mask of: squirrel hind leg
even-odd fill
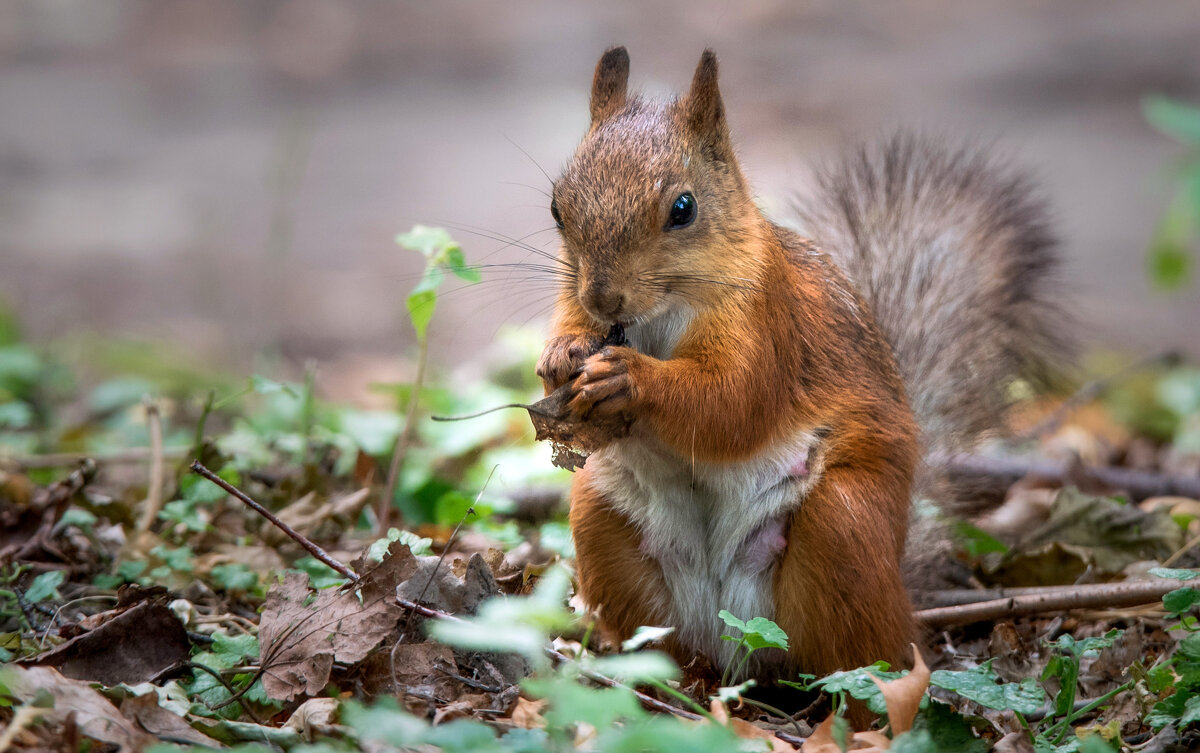
[[[589,485],[586,467],[577,473],[572,489],[570,524],[575,545],[577,576],[583,601],[597,612],[600,626],[608,636],[620,641],[629,638],[638,626],[663,624],[667,589],[660,568],[645,554],[640,531],[624,516],[615,510],[604,497]]]

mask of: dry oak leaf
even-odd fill
[[[259,635],[263,659],[263,687],[270,698],[289,701],[301,694],[319,695],[328,682],[333,663],[355,664],[365,658],[397,624],[402,611],[383,589],[370,588],[360,579],[360,589],[331,589],[319,592],[314,600],[305,574],[292,572],[286,575],[284,580],[272,587],[267,596],[260,623]]]
[[[889,723],[894,737],[911,730],[921,700],[927,691],[931,674],[915,644],[911,644],[914,655],[914,667],[908,674],[895,680],[884,682],[872,676],[872,679],[882,692],[888,712]],[[831,713],[814,731],[801,748],[802,753],[840,753],[843,749],[832,736],[834,717]],[[844,750],[860,753],[880,753],[888,749],[891,741],[879,731],[855,732]]]

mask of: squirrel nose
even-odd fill
[[[586,291],[583,302],[586,309],[595,315],[609,319],[614,319],[621,313],[626,298],[622,292],[603,288],[599,286],[592,286]]]

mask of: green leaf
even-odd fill
[[[445,263],[448,269],[459,278],[471,283],[477,283],[481,281],[482,277],[480,270],[477,268],[467,266],[464,255],[461,248],[456,245],[447,249],[445,257]]]
[[[742,631],[745,643],[753,649],[768,648],[779,648],[787,651],[788,645],[788,638],[785,632],[774,622],[764,617],[754,617],[746,623],[735,617],[726,610],[721,610],[717,615],[729,626]]]
[[[939,753],[939,749],[928,732],[923,730],[913,730],[900,735],[894,739],[888,749],[889,753]]]
[[[923,730],[929,734],[934,745],[934,749],[940,753],[985,753],[989,748],[987,741],[978,738],[971,726],[962,715],[954,711],[949,705],[931,699],[920,710],[914,724],[914,731]]]
[[[150,554],[161,559],[170,570],[182,573],[191,573],[194,568],[194,554],[190,547],[169,548],[164,545],[159,545],[150,550]]]
[[[987,708],[998,710],[1010,710],[1027,715],[1041,709],[1045,703],[1045,692],[1034,678],[1025,678],[1019,683],[1001,683],[988,663],[965,671],[938,670],[932,673],[930,684],[954,692]]]
[[[1200,661],[1200,633],[1191,633],[1180,642],[1177,651],[1177,655],[1193,661]]]
[[[225,499],[228,495],[226,491],[216,484],[205,478],[193,473],[187,473],[180,478],[180,494],[184,500],[198,503],[211,504]],[[234,487],[241,485],[241,474],[233,464],[227,464],[218,470],[216,475]]]
[[[1162,568],[1151,568],[1148,572],[1157,577],[1182,581],[1192,580],[1200,576],[1200,572],[1188,569],[1184,569]]]
[[[1170,592],[1164,595],[1162,601],[1164,608],[1169,612],[1176,614],[1182,614],[1192,609],[1195,605],[1200,604],[1200,590],[1189,587],[1185,587]]]
[[[253,660],[258,658],[260,654],[259,642],[256,636],[248,634],[230,634],[222,631],[213,634],[212,653],[218,655],[223,668],[233,667],[247,660]]]
[[[654,680],[666,680],[675,679],[679,674],[678,666],[665,654],[655,651],[641,651],[636,653],[618,654],[596,657],[585,665],[590,669],[628,684],[636,684]]]
[[[226,563],[212,567],[211,575],[215,583],[223,589],[230,591],[252,592],[258,584],[258,575],[243,563]]]
[[[368,549],[367,554],[368,559],[375,562],[382,562],[392,543],[398,541],[408,546],[412,555],[421,556],[431,554],[432,539],[420,537],[416,534],[393,527],[389,529],[386,536],[373,542]]]
[[[340,586],[348,582],[347,578],[316,558],[307,556],[297,560],[294,564],[294,568],[308,575],[311,585],[318,590]]]
[[[438,227],[431,227],[417,224],[407,233],[398,234],[395,238],[395,242],[402,247],[411,250],[421,252],[427,259],[436,260],[448,247],[458,247],[445,229]]]
[[[1182,102],[1160,95],[1149,95],[1142,100],[1143,115],[1149,123],[1162,133],[1186,145],[1200,147],[1200,107]]]
[[[846,692],[854,698],[864,701],[871,711],[881,715],[886,713],[886,706],[879,688],[871,678],[873,676],[882,680],[893,680],[908,674],[904,672],[893,672],[885,671],[886,663],[880,662],[874,665],[853,670],[836,672],[811,683],[811,687],[824,690],[829,693]]]
[[[34,578],[24,596],[29,603],[34,604],[52,598],[61,598],[56,588],[65,581],[65,571],[57,570],[43,573]]]
[[[619,720],[637,720],[645,718],[647,714],[629,688],[593,688],[584,686],[573,677],[565,676],[527,679],[521,686],[534,695],[548,699],[550,705],[544,716],[550,726],[562,729],[581,723],[589,724],[598,729],[604,729]]]
[[[410,294],[406,300],[406,305],[412,325],[419,339],[424,339],[436,305],[436,292],[429,290],[418,290]]]
[[[964,521],[954,521],[953,528],[957,538],[970,558],[979,558],[986,554],[995,552],[1003,554],[1009,552],[1009,547],[984,530]]]
[[[341,717],[344,724],[357,732],[363,740],[381,741],[397,747],[410,747],[421,745],[430,728],[426,722],[400,708],[399,703],[395,698],[385,696],[369,707],[357,701],[347,701],[341,705]]]

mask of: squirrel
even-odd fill
[[[703,52],[688,92],[674,101],[653,102],[628,93],[629,57],[623,46],[605,51],[595,70],[590,97],[590,128],[553,187],[550,209],[561,238],[561,279],[550,336],[536,368],[547,393],[566,388],[568,416],[582,424],[622,417],[629,430],[593,452],[573,480],[570,512],[580,593],[604,627],[622,639],[644,624],[674,626],[665,648],[683,663],[700,653],[720,667],[732,658],[717,611],[771,618],[789,635],[788,651],[756,651],[749,672],[762,677],[794,670],[820,675],[877,662],[909,666],[917,630],[903,576],[913,498],[937,473],[925,462],[936,450],[966,447],[1000,422],[1012,378],[1044,375],[1050,355],[1062,353],[1051,278],[1058,264],[1041,206],[1023,178],[968,150],[947,152],[922,139],[902,135],[857,153],[822,175],[816,198],[799,209],[810,239],[771,221],[757,208],[732,144],[712,50]],[[625,345],[604,341],[614,328],[624,329]]]

